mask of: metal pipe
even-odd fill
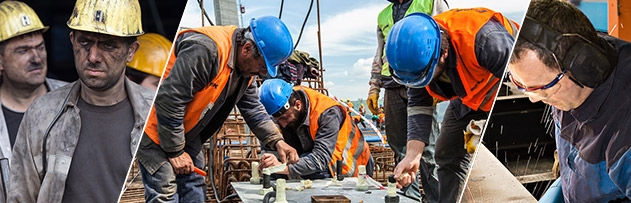
[[[199,0],[198,3],[200,4],[201,16],[200,14],[201,18],[201,25],[203,28],[204,24],[204,11],[203,0]]]
[[[322,75],[323,75],[324,70],[323,66],[322,53],[321,32],[321,28],[320,11],[320,7],[319,0],[316,0],[317,14],[318,32],[317,30],[318,43],[319,61],[320,62],[319,65],[320,65],[319,69]],[[322,79],[322,87],[320,88],[324,88],[324,84],[323,77],[321,77]],[[327,94],[328,96],[328,91]]]
[[[342,175],[343,160],[337,160],[336,163],[336,173],[337,179],[338,181],[342,181],[344,178],[343,173]]]
[[[271,187],[270,175],[264,173],[263,176],[263,188],[271,188],[272,186]]]
[[[204,8],[203,1],[204,0],[197,0],[200,7],[200,8],[202,15],[202,28],[204,25],[204,17],[206,17],[206,20],[209,21],[210,25],[213,26],[214,26],[214,24],[210,19],[207,14]]]

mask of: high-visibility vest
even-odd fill
[[[233,45],[232,38],[237,26],[209,26],[199,28],[184,30],[178,33],[179,36],[184,33],[191,32],[197,32],[205,35],[212,39],[216,44],[218,53],[219,69],[218,73],[213,80],[202,89],[195,94],[191,102],[187,104],[183,122],[185,131],[187,133],[196,126],[205,114],[205,112],[211,109],[222,92],[227,91],[225,88],[233,68],[228,67],[228,61],[230,57],[230,51]],[[157,116],[155,111],[155,107],[152,107],[146,125],[145,132],[151,140],[158,144],[160,144],[157,128]],[[163,78],[167,78],[176,60],[176,55],[172,50]]]
[[[441,27],[445,28],[451,39],[451,43],[456,51],[458,60],[456,68],[460,79],[467,95],[461,98],[463,104],[474,110],[490,111],[496,95],[496,91],[499,84],[499,78],[495,77],[490,71],[478,64],[477,58],[475,52],[475,37],[479,30],[492,18],[497,19],[507,30],[513,37],[517,32],[514,24],[500,13],[491,10],[486,8],[469,8],[467,9],[453,9],[437,15],[433,17]],[[438,85],[434,83],[427,86],[428,92],[435,98],[442,100],[448,100],[455,99],[458,95],[453,95],[449,97],[437,93]]]
[[[338,134],[336,145],[331,160],[328,165],[331,174],[335,174],[337,160],[343,160],[342,175],[349,177],[356,177],[358,172],[357,167],[360,165],[367,165],[370,159],[370,155],[369,146],[365,140],[362,133],[354,122],[350,115],[347,114],[344,107],[334,100],[314,90],[301,86],[297,86],[293,88],[295,91],[300,90],[304,91],[309,99],[309,114],[310,134],[312,139],[314,140],[319,127],[318,125],[318,121],[322,113],[326,110],[332,107],[336,107],[344,112],[345,118]]]
[[[384,42],[386,42],[389,33],[391,29],[395,22],[392,15],[393,11],[393,4],[391,3],[379,13],[378,18],[378,26],[381,30],[383,35]],[[432,14],[434,0],[412,0],[410,7],[406,10],[405,16],[411,13],[420,12],[430,15]],[[385,76],[390,76],[391,74],[389,70],[389,65],[386,60],[382,66],[381,74]],[[385,50],[382,57],[385,61]]]

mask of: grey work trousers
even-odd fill
[[[452,102],[449,105],[445,113],[440,130],[440,134],[436,140],[435,159],[438,165],[439,189],[439,202],[443,203],[454,203],[458,201],[462,192],[464,182],[469,165],[470,156],[464,147],[464,136],[463,132],[468,124],[472,119],[476,120],[487,119],[488,113],[481,111],[470,111],[459,119],[456,117],[456,113],[461,107],[461,102]]]
[[[389,145],[395,154],[395,162],[397,163],[405,156],[407,140],[407,102],[408,104],[407,88],[403,86],[396,88],[386,88],[384,99],[385,123],[387,140]],[[418,198],[420,199],[420,195],[419,184],[416,180],[420,179],[428,201],[433,203],[438,201],[439,188],[438,184],[437,165],[434,158],[435,145],[439,129],[437,121],[436,122],[438,112],[434,111],[432,127],[432,133],[430,136],[429,144],[425,147],[419,168],[420,169],[419,176],[411,185],[403,189],[406,195]]]

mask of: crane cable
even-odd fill
[[[305,27],[307,21],[309,17],[313,6],[314,0],[311,0],[310,6],[303,22],[298,38],[294,46],[295,49],[297,47],[299,43]]]
[[[283,10],[284,2],[284,0],[281,0],[280,9],[278,18],[281,19]]]
[[[202,5],[202,0],[197,0],[198,3],[202,13],[206,18],[206,20],[211,24],[209,25],[214,26],[214,24],[210,19],[204,8],[203,3]],[[203,21],[202,24],[203,26]]]

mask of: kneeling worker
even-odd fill
[[[342,175],[348,177],[357,177],[359,165],[366,165],[367,174],[372,176],[374,164],[367,144],[364,139],[363,135],[345,108],[333,99],[314,90],[301,86],[292,87],[292,85],[280,79],[268,79],[260,86],[260,99],[268,114],[272,115],[280,126],[285,141],[297,150],[300,158],[296,164],[288,165],[284,171],[276,173],[296,177],[300,177],[304,179],[319,179],[332,177],[336,169],[336,161],[343,160]],[[268,152],[261,156],[261,168],[271,167],[280,164],[277,158]]]

